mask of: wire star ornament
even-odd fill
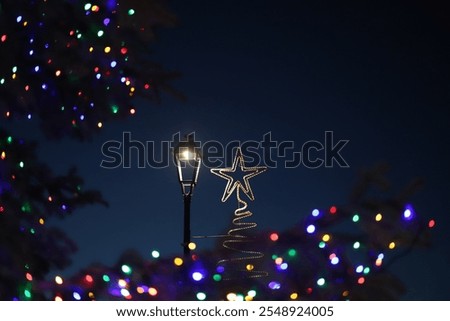
[[[242,191],[250,200],[254,201],[254,195],[249,182],[250,179],[262,173],[268,169],[264,166],[246,167],[242,152],[240,147],[238,147],[235,156],[232,167],[226,168],[211,169],[210,172],[222,178],[227,180],[227,184],[225,188],[224,193],[222,197],[222,202],[226,202],[235,190],[237,190],[238,200],[239,198],[239,192]],[[240,171],[246,174],[242,177],[242,181],[234,178],[226,173],[232,173],[236,172],[239,164]]]

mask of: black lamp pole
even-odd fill
[[[174,150],[174,157],[178,172],[178,177],[183,197],[184,205],[183,244],[182,242],[184,257],[188,256],[190,252],[189,245],[191,243],[190,218],[191,201],[193,190],[197,183],[199,170],[201,163],[201,154],[194,142],[192,136],[188,136],[188,140],[178,143]]]
[[[184,203],[184,233],[183,238],[184,256],[188,256],[190,251],[189,247],[191,235],[190,226],[190,216],[191,198],[191,194],[186,194],[188,195],[183,195]]]

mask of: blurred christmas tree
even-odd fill
[[[134,115],[136,110],[132,103],[134,97],[140,95],[152,100],[157,101],[159,91],[164,90],[177,94],[168,84],[169,80],[175,77],[175,73],[167,72],[158,64],[151,60],[151,46],[156,28],[174,25],[174,17],[164,9],[161,1],[116,0],[103,0],[92,3],[67,0],[5,0],[0,3],[0,114],[2,121],[22,123],[33,118],[39,119],[43,131],[49,139],[57,139],[66,136],[82,140],[92,137],[108,121]],[[43,280],[51,268],[62,268],[67,266],[76,247],[61,230],[46,227],[47,220],[53,217],[63,217],[81,206],[92,203],[105,203],[99,193],[94,191],[82,191],[82,179],[72,169],[64,176],[55,176],[49,167],[37,161],[34,143],[27,143],[1,129],[0,141],[0,299],[43,299],[43,292],[35,287],[36,282]]]
[[[81,139],[89,137],[107,121],[135,114],[136,110],[132,104],[132,97],[139,95],[155,100],[160,90],[173,90],[167,83],[177,74],[167,72],[158,64],[151,60],[151,48],[155,27],[174,25],[174,17],[164,10],[159,0],[148,1],[128,0],[121,1],[105,0],[93,3],[65,0],[25,0],[13,1],[7,0],[0,3],[0,56],[2,63],[0,67],[0,110],[2,117],[9,119],[39,118],[44,132],[51,138],[59,138],[67,135]]]
[[[32,281],[43,280],[47,273],[53,268],[64,268],[70,264],[70,257],[76,249],[75,244],[59,229],[48,227],[47,221],[56,217],[63,218],[78,208],[87,204],[100,203],[106,204],[99,193],[95,191],[84,191],[82,187],[83,181],[72,168],[65,176],[55,176],[49,167],[37,160],[34,145],[15,138],[2,131],[0,131],[0,263],[0,299],[31,299],[36,292],[36,299],[43,299],[42,294],[32,290]]]

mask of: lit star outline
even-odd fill
[[[232,167],[224,168],[210,169],[211,173],[216,175],[222,178],[227,180],[227,184],[224,191],[221,201],[226,202],[233,192],[237,189],[238,197],[239,199],[239,190],[241,190],[250,200],[254,201],[254,195],[249,182],[250,179],[262,173],[268,169],[264,166],[246,167],[242,152],[240,147],[238,147],[235,156]],[[244,183],[241,182],[241,180],[236,180],[231,176],[225,173],[233,173],[237,170],[238,163],[242,172],[248,172],[248,174],[244,175],[242,179]]]

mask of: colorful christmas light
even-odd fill
[[[317,233],[310,234],[305,230],[295,228],[282,232],[262,232],[260,248],[271,248],[273,255],[266,256],[262,264],[269,273],[268,277],[248,282],[224,280],[222,276],[225,267],[215,265],[220,255],[220,251],[195,252],[191,255],[197,259],[165,258],[155,260],[143,261],[143,265],[133,267],[127,263],[122,263],[117,269],[105,267],[89,272],[93,280],[100,279],[116,286],[108,287],[97,285],[93,288],[85,283],[78,283],[76,292],[60,291],[65,287],[69,289],[74,286],[75,277],[61,285],[53,297],[58,296],[62,299],[83,300],[90,300],[89,292],[95,298],[109,299],[113,297],[128,300],[224,300],[235,301],[268,300],[297,300],[301,299],[312,300],[324,299],[329,300],[341,300],[369,298],[373,290],[372,281],[387,273],[380,268],[388,256],[393,258],[393,252],[398,251],[399,243],[392,250],[389,242],[384,248],[391,254],[380,252],[371,259],[374,248],[367,239],[367,235],[359,234],[360,240],[356,241],[347,234],[343,240],[339,233],[332,233],[332,222],[346,221],[346,217],[354,217],[353,212],[338,208],[331,222],[325,217],[318,221],[314,215],[304,217],[306,222],[311,219],[317,220]],[[358,225],[372,224],[375,214],[361,211]],[[366,253],[363,259],[340,254],[343,248],[353,251]],[[274,233],[288,242],[284,244],[273,241],[270,236]],[[310,247],[319,241],[324,243],[324,237],[331,246],[323,247]],[[252,271],[255,267],[249,263],[246,269]],[[400,210],[397,217],[402,217],[404,213]],[[116,281],[110,279],[111,274],[115,276]],[[176,284],[186,284],[179,289]],[[177,292],[172,291],[173,286],[178,288]],[[73,293],[72,297],[61,293]],[[297,282],[298,277],[305,281]],[[366,245],[362,248],[363,238]],[[371,289],[367,293],[365,286]],[[355,223],[350,219],[350,226]],[[389,219],[385,213],[384,220]],[[306,280],[314,280],[312,284]],[[387,229],[386,233],[394,232]],[[188,270],[189,278],[185,277]],[[195,291],[190,290],[195,285]],[[398,229],[404,228],[399,224]]]
[[[151,0],[137,3],[132,0],[100,0],[90,3],[50,0],[4,0],[0,13],[0,55],[5,63],[0,66],[0,100],[4,100],[0,106],[1,114],[8,118],[33,120],[37,115],[49,137],[57,138],[66,135],[81,139],[89,137],[107,121],[125,117],[135,113],[129,111],[135,94],[156,100],[160,85],[169,87],[168,80],[174,77],[151,60],[150,55],[146,52],[154,36],[155,27],[172,25],[174,20],[170,14],[164,14],[165,19],[162,18],[162,6],[154,11],[156,0]],[[111,104],[118,106],[117,111],[110,111]],[[13,115],[9,109],[15,110]]]

